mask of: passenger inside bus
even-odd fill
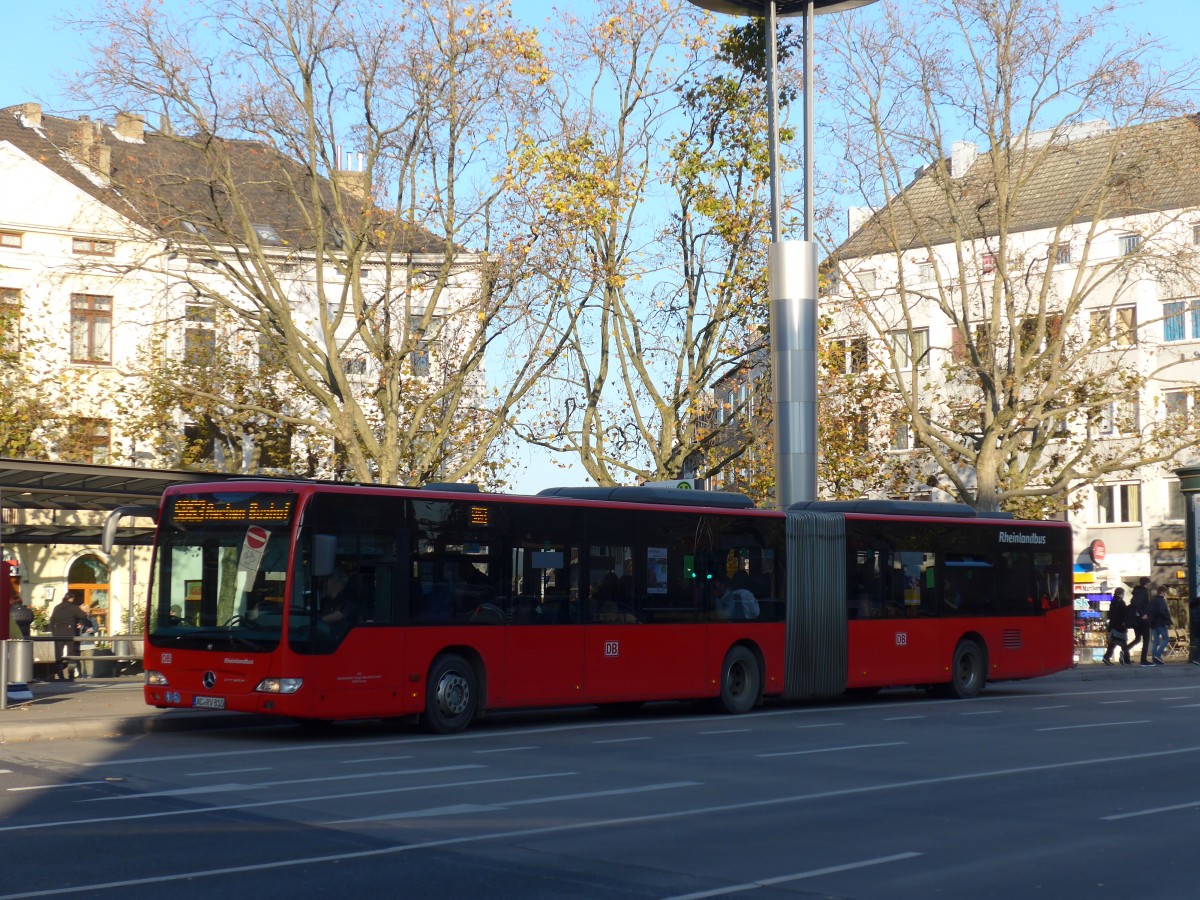
[[[758,619],[760,611],[758,601],[752,592],[744,588],[730,589],[724,580],[718,579],[712,583],[714,608],[720,618],[728,620],[742,621]]]
[[[325,594],[320,619],[335,636],[342,636],[356,624],[358,616],[358,609],[350,584],[351,576],[344,567],[338,566],[327,579]]]

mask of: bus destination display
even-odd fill
[[[172,506],[171,520],[180,524],[213,524],[260,523],[289,524],[295,507],[295,497],[261,495],[242,495],[234,499],[218,498],[209,496],[178,498]]]

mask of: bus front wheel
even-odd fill
[[[437,659],[430,670],[426,688],[426,701],[423,724],[431,732],[442,734],[456,733],[466,728],[475,716],[478,708],[478,694],[477,681],[474,669],[464,658],[456,654],[448,654]]]
[[[731,714],[740,714],[750,711],[759,699],[761,676],[757,660],[754,655],[744,646],[734,646],[727,654],[721,668],[719,705],[722,710]]]

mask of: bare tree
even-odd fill
[[[275,429],[308,436],[321,470],[370,481],[413,483],[487,475],[491,448],[509,416],[556,354],[555,311],[522,293],[524,260],[536,245],[536,236],[496,215],[520,187],[508,159],[530,128],[546,76],[536,37],[515,27],[505,5],[471,7],[445,0],[384,10],[365,0],[236,0],[171,7],[113,0],[81,23],[100,36],[93,67],[79,85],[80,96],[94,109],[159,115],[159,126],[113,147],[112,183],[158,250],[141,264],[157,266],[172,283],[171,299],[213,308],[266,362],[260,375],[277,369],[286,379],[287,391],[231,390],[200,372],[185,385],[190,397],[229,420],[270,422]],[[525,230],[535,217],[510,221]]]
[[[1053,0],[934,0],[916,18],[902,4],[888,3],[884,18],[839,17],[833,45],[842,79],[834,84],[844,117],[846,176],[872,214],[836,252],[842,278],[832,303],[845,333],[865,336],[888,377],[884,398],[895,414],[896,445],[915,447],[911,480],[942,487],[978,508],[1043,512],[1068,505],[1070,492],[1105,475],[1172,458],[1196,439],[1195,428],[1137,401],[1148,381],[1170,377],[1178,358],[1146,351],[1160,316],[1134,317],[1140,284],[1157,283],[1161,298],[1195,293],[1193,239],[1186,209],[1200,203],[1200,191],[1183,190],[1200,160],[1200,137],[1194,119],[1177,117],[1196,73],[1164,71],[1149,40],[1110,41],[1103,31],[1110,4],[1072,18]]]
[[[559,291],[579,317],[564,354],[542,394],[541,412],[520,422],[521,434],[535,444],[577,456],[588,475],[600,484],[681,477],[685,472],[716,473],[741,456],[754,435],[716,426],[712,406],[712,387],[737,370],[761,342],[765,320],[766,183],[765,110],[761,74],[741,64],[747,41],[762,43],[761,29],[723,30],[685,3],[607,1],[586,21],[566,20],[558,37],[557,123],[521,160],[527,171],[539,173],[546,206],[559,214],[546,224],[555,236],[542,246],[548,291]]]

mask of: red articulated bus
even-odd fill
[[[152,706],[235,710],[315,721],[418,715],[434,733],[457,732],[488,710],[710,698],[729,713],[745,713],[767,696],[800,701],[889,686],[918,685],[950,697],[971,698],[990,680],[1031,678],[1072,665],[1072,562],[1067,524],[982,516],[963,505],[888,501],[810,502],[780,512],[756,510],[739,494],[644,487],[551,489],[535,497],[494,495],[447,485],[415,489],[292,481],[236,480],[168,488],[160,506],[145,640],[145,700]]]

